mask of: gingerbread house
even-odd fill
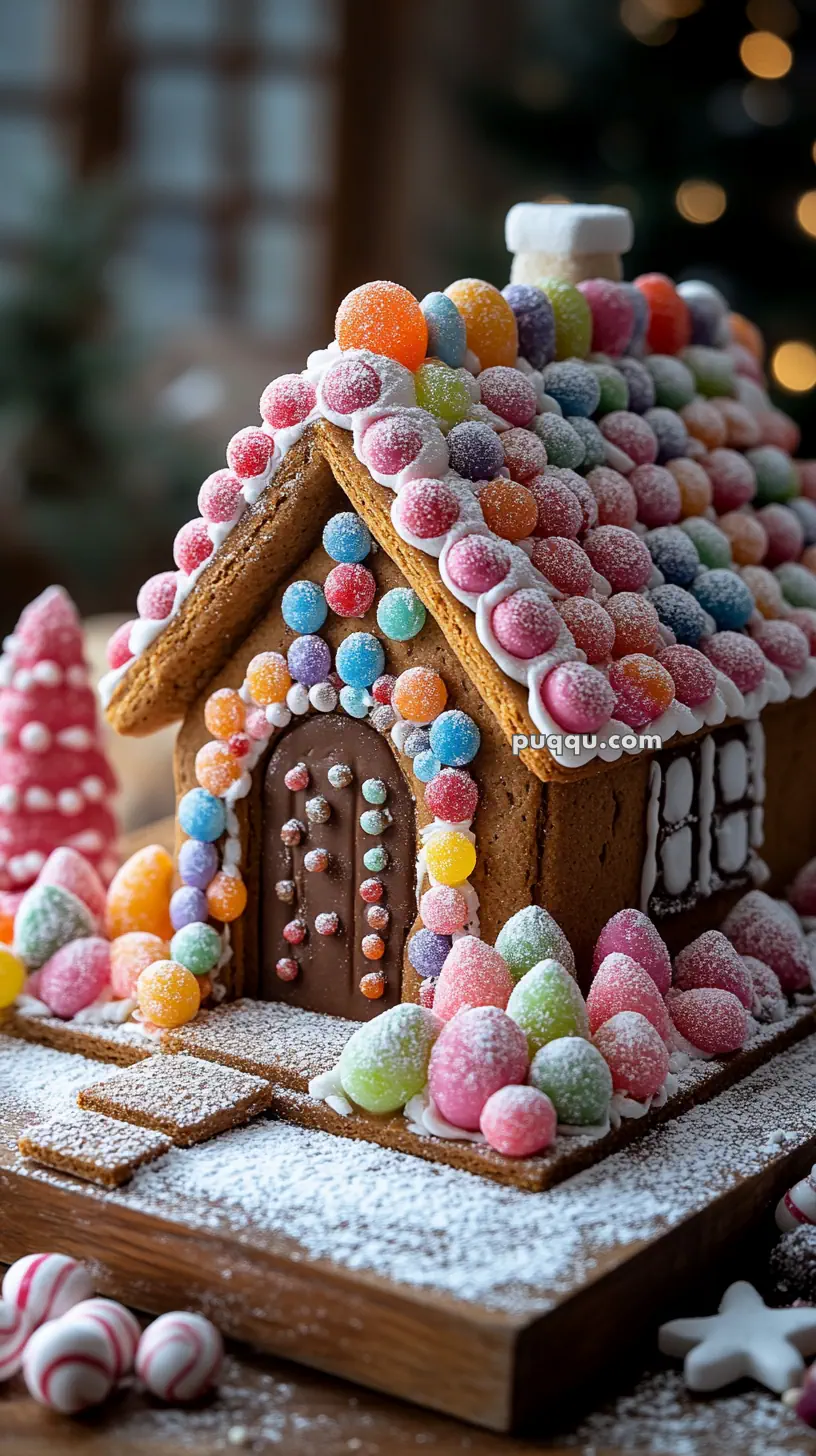
[[[631,244],[631,220],[622,209],[523,204],[507,218],[514,279],[504,291],[467,279],[420,303],[396,284],[365,284],[341,305],[335,343],[263,392],[261,426],[240,431],[198,498],[201,515],[176,537],[175,568],[144,585],[137,618],[113,638],[103,694],[110,723],[123,734],[147,734],[178,720],[179,923],[209,918],[223,938],[212,994],[260,998],[362,1021],[403,1000],[429,1000],[453,936],[474,932],[491,943],[512,913],[533,903],[547,908],[566,934],[583,978],[601,926],[623,906],[645,909],[673,948],[721,922],[731,903],[753,883],[779,892],[816,848],[816,780],[809,768],[816,680],[816,478],[792,461],[798,432],[765,394],[759,333],[704,282],[675,285],[658,273],[622,284],[621,256]],[[428,886],[442,886],[439,915],[425,925],[418,904]]]

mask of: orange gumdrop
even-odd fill
[[[757,565],[761,563],[766,553],[768,545],[767,532],[757,516],[738,511],[724,513],[717,521],[719,528],[725,533],[729,540],[734,561],[739,565]]]
[[[710,479],[703,466],[696,461],[685,457],[680,457],[667,462],[667,468],[674,477],[680,490],[682,518],[704,514],[710,506],[712,499],[712,488]]]
[[[726,424],[726,445],[730,448],[742,451],[747,450],[759,444],[761,431],[757,419],[747,408],[736,400],[726,397],[719,397],[712,401]]]
[[[779,582],[772,572],[764,566],[747,565],[741,569],[740,574],[753,596],[756,609],[765,619],[776,619],[786,615],[786,607]]]
[[[203,746],[196,755],[195,764],[196,778],[201,787],[217,797],[223,795],[241,776],[242,771],[240,762],[222,742],[212,741]]]
[[[204,716],[207,729],[215,738],[226,739],[235,733],[241,732],[244,727],[246,714],[245,706],[238,692],[232,689],[221,689],[210,695],[205,705]]]
[[[757,325],[740,313],[732,312],[728,317],[732,340],[746,348],[761,364],[765,354],[765,346],[763,336]]]
[[[816,573],[816,545],[811,545],[806,548],[802,554],[800,563],[812,572]]]
[[[259,706],[266,706],[284,701],[292,681],[285,658],[279,653],[271,651],[258,654],[250,661],[247,669],[246,682],[253,699]]]
[[[447,700],[447,689],[441,677],[431,669],[421,666],[406,670],[398,678],[393,691],[392,703],[405,721],[419,725],[430,723],[443,711]]]
[[[722,412],[710,401],[698,396],[680,410],[680,414],[689,434],[703,444],[708,451],[724,446],[727,438],[727,426]]]
[[[247,890],[243,880],[238,876],[229,875],[220,870],[214,877],[207,888],[206,895],[210,914],[216,919],[226,923],[232,922],[243,913],[247,902]]]
[[[169,943],[156,935],[148,932],[129,932],[116,938],[111,944],[110,950],[111,986],[115,997],[125,999],[134,997],[136,993],[136,984],[142,971],[157,961],[165,959],[169,956]]]
[[[381,973],[377,972],[370,972],[362,977],[359,984],[359,988],[362,994],[368,999],[372,1000],[380,998],[383,994],[385,989],[385,979]]]
[[[169,914],[169,906],[174,868],[172,858],[162,846],[150,845],[136,852],[119,868],[108,889],[106,908],[106,931],[110,940],[132,931],[145,931],[169,941],[174,933]]]
[[[660,621],[654,606],[644,597],[637,593],[629,592],[620,592],[609,597],[603,606],[615,625],[614,657],[620,658],[633,654],[653,655],[661,644]]]
[[[509,541],[517,541],[531,537],[538,521],[538,508],[532,492],[524,486],[500,476],[486,485],[479,494],[479,502],[487,525],[497,536]]]
[[[192,1020],[199,1010],[201,994],[197,978],[183,966],[171,960],[161,960],[145,969],[139,977],[137,985],[137,997],[141,1014],[149,1023],[165,1029],[180,1026]]]
[[[335,329],[337,342],[343,350],[362,349],[396,360],[412,371],[417,369],[426,357],[428,337],[427,325],[418,301],[410,291],[398,284],[380,280],[359,286],[344,298],[336,314]]]
[[[516,318],[508,302],[494,286],[482,280],[467,277],[452,283],[445,292],[453,301],[465,322],[467,347],[478,357],[482,370],[499,365],[514,366],[518,356],[518,335]]]

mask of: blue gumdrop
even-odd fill
[[[700,561],[693,543],[685,532],[674,526],[657,527],[647,532],[643,539],[655,565],[661,572],[667,582],[682,587],[690,586],[700,570]]]
[[[439,975],[452,946],[452,936],[437,934],[423,927],[408,942],[407,951],[409,962],[421,977],[435,977]]]
[[[368,688],[383,673],[385,665],[385,654],[381,642],[369,632],[355,632],[345,639],[337,649],[335,663],[336,670],[344,683],[356,688]]]
[[[745,582],[733,572],[724,568],[714,568],[699,575],[692,588],[694,595],[702,607],[714,620],[719,630],[738,630],[746,626],[754,610],[754,600]]]
[[[435,291],[426,295],[420,304],[428,329],[427,356],[438,358],[451,367],[458,368],[463,365],[467,346],[465,321],[451,298],[441,292]]]
[[[597,410],[600,399],[600,384],[595,373],[580,361],[566,360],[548,365],[544,370],[542,376],[545,391],[558,402],[565,416],[580,416],[589,417]]]
[[[367,717],[370,705],[370,697],[363,689],[345,685],[340,691],[339,698],[341,706],[348,715],[357,719],[363,719]]]
[[[284,621],[293,631],[303,634],[311,634],[317,632],[325,621],[328,613],[328,607],[321,587],[316,583],[303,579],[289,585],[283,595],[281,609]]]
[[[441,771],[442,764],[431,748],[416,755],[413,761],[413,771],[416,777],[423,783],[427,783]]]
[[[682,587],[671,583],[654,588],[648,595],[662,624],[672,631],[678,643],[696,647],[710,626],[706,613],[696,599]]]
[[[223,802],[201,787],[187,791],[178,804],[178,820],[183,832],[192,838],[208,842],[216,841],[224,832],[226,825],[226,811]]]
[[[629,388],[629,410],[634,413],[643,414],[655,405],[656,392],[652,376],[641,361],[631,356],[627,355],[615,360],[615,367],[623,376]],[[632,290],[645,304],[645,300],[638,289]]]
[[[322,543],[325,551],[335,562],[348,564],[362,562],[371,551],[371,537],[367,527],[360,517],[354,512],[341,512],[330,518],[323,531]]]
[[[449,710],[440,714],[429,727],[431,750],[444,766],[462,767],[474,758],[480,747],[480,732],[474,720],[467,714],[459,710]]]
[[[677,412],[661,405],[646,410],[644,418],[653,431],[658,442],[658,452],[657,463],[663,464],[670,460],[687,455],[689,441],[687,429],[683,420]]]
[[[541,289],[529,284],[511,283],[501,290],[515,316],[517,325],[519,355],[527,360],[534,369],[541,370],[555,357],[556,331],[554,311],[548,295]]]
[[[426,619],[426,610],[418,595],[409,587],[396,587],[384,594],[377,607],[377,623],[383,633],[390,639],[397,641],[407,641],[416,636],[424,627]]]

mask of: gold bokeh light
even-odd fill
[[[750,73],[763,79],[778,79],[787,74],[793,64],[793,54],[789,45],[779,36],[769,31],[755,31],[745,36],[740,45],[740,57],[743,64]]]
[[[799,340],[790,340],[779,345],[772,356],[771,369],[775,380],[782,388],[795,393],[805,393],[816,387],[816,350],[809,343]]]
[[[675,202],[678,211],[684,219],[695,224],[704,225],[717,221],[725,211],[727,203],[726,193],[720,184],[702,179],[688,179],[680,184],[675,195]]]
[[[796,213],[797,220],[801,228],[811,236],[816,237],[816,190],[809,190],[800,197],[797,204]]]

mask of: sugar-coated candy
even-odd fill
[[[538,509],[535,497],[528,487],[499,476],[480,490],[479,501],[486,524],[500,538],[511,541],[521,540],[533,534],[538,518]]]
[[[775,574],[786,602],[797,608],[816,609],[816,575],[805,566],[795,562],[784,562],[776,568]]]
[[[816,859],[810,859],[797,873],[788,892],[788,899],[799,915],[809,917],[816,916]]]
[[[2,1283],[2,1299],[23,1314],[32,1330],[49,1321],[56,1320],[81,1301],[90,1298],[94,1293],[92,1280],[85,1265],[66,1255],[55,1253],[33,1253],[17,1260],[6,1270]]]
[[[763,504],[774,502],[784,503],[797,493],[797,479],[793,464],[788,453],[772,445],[763,445],[749,450],[746,457],[756,476],[757,500]]]
[[[727,320],[728,327],[732,341],[742,344],[756,359],[760,364],[764,361],[765,351],[763,336],[757,325],[740,313],[732,311],[728,313]]]
[[[601,964],[608,955],[619,952],[629,956],[649,974],[654,981],[661,995],[665,995],[671,984],[671,962],[668,950],[653,922],[641,911],[631,908],[627,908],[618,912],[607,921],[598,938],[593,955],[592,972],[594,976]]]
[[[333,936],[339,933],[340,927],[340,919],[336,912],[330,911],[320,913],[315,917],[314,926],[315,930],[319,935],[326,936]]]
[[[457,423],[448,435],[449,462],[451,468],[466,479],[474,481],[493,479],[504,464],[504,451],[500,438],[488,423],[473,420]]]
[[[808,640],[804,633],[792,622],[780,620],[760,620],[751,630],[752,637],[769,661],[788,673],[798,673],[805,667],[810,653]]]
[[[62,1414],[74,1414],[99,1404],[109,1396],[115,1380],[116,1356],[110,1337],[96,1321],[66,1317],[48,1323],[36,1330],[28,1342],[23,1357],[23,1375],[28,1391],[39,1404]]]
[[[594,494],[584,478],[571,469],[560,467],[550,466],[547,473],[564,483],[578,501],[581,511],[581,521],[579,527],[579,534],[583,534],[596,527],[598,523],[598,509]]]
[[[701,517],[711,504],[712,488],[710,479],[706,471],[697,460],[682,457],[668,461],[667,468],[674,477],[680,490],[682,517]]]
[[[518,333],[518,353],[536,369],[540,370],[554,357],[556,332],[555,317],[550,299],[543,290],[529,284],[511,283],[501,291],[515,315]]]
[[[339,1063],[339,1076],[343,1090],[351,1100],[365,1111],[379,1115],[397,1111],[425,1087],[431,1050],[442,1026],[435,1015],[423,1007],[410,1003],[402,1003],[387,1010],[369,1022],[362,1023],[345,1045]]]
[[[626,528],[633,526],[637,517],[637,499],[634,491],[628,480],[616,470],[606,466],[599,466],[589,472],[587,482],[594,494],[598,508],[598,522],[600,526],[611,525]]]
[[[750,638],[740,633],[729,631],[721,631],[704,640],[701,649],[718,670],[723,672],[745,694],[757,688],[765,678],[765,660],[761,651]]]
[[[138,1321],[131,1311],[118,1302],[100,1297],[93,1297],[82,1301],[72,1307],[70,1315],[72,1321],[81,1320],[95,1323],[108,1337],[112,1350],[114,1362],[114,1379],[118,1381],[132,1369],[138,1344],[141,1336],[141,1328]]]
[[[797,560],[802,551],[804,543],[804,532],[800,520],[789,507],[778,503],[771,503],[759,509],[758,516],[768,536],[768,547],[766,555],[766,564],[771,568],[785,562]]]
[[[169,617],[174,605],[177,587],[177,576],[175,572],[166,571],[152,576],[142,585],[137,596],[137,610],[140,618],[159,621]]]
[[[783,991],[790,993],[810,986],[810,960],[804,936],[797,922],[787,909],[762,891],[753,890],[741,898],[730,912],[722,926],[722,930],[739,954],[754,956],[769,965],[779,979]]]
[[[619,592],[609,597],[604,606],[615,627],[615,638],[612,655],[618,658],[635,653],[654,654],[660,643],[660,621],[654,606],[646,597],[636,592]]]
[[[296,886],[294,880],[287,879],[277,881],[274,887],[276,898],[285,903],[291,903],[295,900]]]
[[[532,905],[523,908],[511,917],[503,926],[496,941],[496,950],[504,957],[515,983],[540,961],[555,959],[573,975],[575,970],[575,963],[572,949],[565,935],[552,916],[543,907]]]
[[[643,418],[630,411],[616,410],[605,416],[600,422],[600,429],[605,438],[628,458],[632,466],[653,464],[657,458],[658,444],[655,434]]]
[[[243,729],[246,717],[246,708],[240,696],[235,690],[226,688],[212,693],[207,699],[204,712],[205,724],[208,730],[214,737],[226,739]]]
[[[371,407],[381,396],[383,385],[377,370],[360,357],[352,359],[340,358],[328,368],[321,381],[318,393],[318,402],[323,412],[330,417],[341,417],[336,422],[346,422],[345,417],[351,416],[355,411]]]
[[[255,703],[263,707],[284,701],[292,682],[291,676],[285,659],[280,653],[269,651],[260,653],[253,657],[248,665],[246,675],[246,685]],[[197,836],[203,838],[216,836]]]
[[[267,433],[254,425],[238,431],[231,439],[226,450],[227,464],[234,473],[243,479],[251,479],[264,473],[274,453],[274,442]]]
[[[513,593],[497,604],[491,615],[491,629],[500,647],[515,657],[525,660],[536,657],[550,650],[557,638],[562,623],[544,590],[532,589],[523,589]]]
[[[373,930],[382,931],[388,928],[390,921],[390,911],[385,907],[381,905],[371,905],[366,912],[366,922]]]
[[[686,366],[691,370],[698,392],[705,397],[726,397],[734,394],[736,390],[736,372],[733,358],[726,350],[702,345],[692,344],[683,350],[682,359]]]
[[[318,631],[325,621],[328,609],[323,590],[317,583],[306,580],[299,580],[288,586],[282,598],[281,609],[285,624],[298,633],[313,633]]]
[[[69,891],[85,904],[93,917],[100,921],[105,914],[106,890],[96,869],[78,850],[62,846],[52,851],[39,873],[36,881],[40,886],[48,884],[58,885]]]
[[[88,909],[74,894],[58,885],[42,885],[35,883],[24,895],[16,914],[14,928],[14,953],[30,971],[37,970],[64,945],[79,937],[93,935],[97,927]]]
[[[717,568],[701,574],[691,588],[702,608],[712,616],[720,630],[738,630],[747,624],[754,610],[754,602],[750,591],[744,582],[734,572]]]
[[[222,950],[221,937],[213,927],[203,922],[190,922],[175,933],[170,945],[170,959],[185,967],[195,975],[200,976],[207,974],[217,966]]]
[[[426,610],[420,599],[412,589],[405,587],[397,587],[384,594],[377,606],[377,623],[383,633],[392,640],[405,641],[412,639],[422,630],[426,619]]]
[[[110,981],[110,946],[107,940],[98,936],[76,938],[59,948],[40,969],[38,984],[38,996],[55,1016],[67,1019],[95,1001]]]
[[[659,718],[670,706],[674,696],[673,682],[668,672],[654,658],[641,653],[634,653],[614,661],[609,667],[609,680],[616,697],[614,716],[633,728],[643,727]]]
[[[405,755],[412,759],[418,755],[427,752],[430,747],[430,737],[426,728],[409,728],[409,732],[405,738],[403,748]]]
[[[467,346],[465,322],[455,304],[445,293],[431,292],[423,298],[420,305],[428,330],[427,349],[429,356],[438,358],[455,370],[463,365]]]
[[[187,791],[179,802],[178,811],[179,824],[183,831],[192,838],[210,842],[217,840],[224,832],[226,825],[226,813],[223,802],[202,788]],[[154,927],[126,925],[125,929]]]
[[[430,782],[441,769],[442,763],[429,748],[415,756],[413,760],[413,770],[415,777],[424,783]]]
[[[584,454],[580,469],[585,473],[604,465],[608,448],[606,442],[597,425],[593,420],[578,416],[570,416],[567,422],[579,437],[584,449]]]
[[[116,629],[109,639],[106,646],[106,660],[109,669],[114,670],[122,667],[133,658],[134,654],[129,645],[131,630],[136,624],[134,620],[129,620]]]
[[[453,283],[444,292],[454,303],[465,322],[467,347],[478,359],[482,370],[495,366],[514,366],[518,355],[518,333],[515,316],[509,302],[494,286],[482,280],[467,278]]]
[[[689,435],[704,445],[708,451],[712,451],[726,445],[728,433],[725,417],[715,404],[696,396],[687,405],[683,406],[680,413]]]
[[[299,973],[299,967],[297,961],[289,957],[283,957],[278,959],[275,965],[275,971],[277,978],[285,982],[290,982],[296,979]]]
[[[645,1016],[635,1011],[626,1010],[618,1012],[598,1028],[592,1040],[610,1068],[614,1090],[637,1100],[645,1100],[657,1094],[665,1081],[669,1067],[668,1051],[662,1038]]]
[[[655,388],[653,379],[647,368],[640,360],[630,356],[615,359],[615,370],[624,380],[627,386],[628,394],[627,404],[621,407],[640,415],[644,414],[655,405]]]
[[[663,649],[656,654],[657,660],[669,673],[673,680],[675,697],[679,702],[693,708],[709,700],[716,687],[716,675],[711,661],[695,648],[681,643]]]
[[[359,892],[362,899],[367,903],[376,903],[380,901],[384,892],[383,882],[378,878],[371,878],[363,881],[359,887]]]
[[[370,804],[380,805],[386,802],[388,792],[386,784],[381,779],[369,778],[364,781],[361,787],[361,791],[364,799]]]
[[[268,739],[270,727],[264,708],[252,707],[247,712],[245,728],[248,737],[254,742]],[[278,704],[277,709],[281,712],[285,712],[285,704]]]
[[[245,509],[246,503],[242,493],[241,481],[228,470],[220,470],[213,473],[203,482],[198,495],[198,507],[202,517],[209,523],[221,524],[235,521]]]
[[[149,932],[132,931],[119,936],[110,943],[110,978],[111,988],[115,997],[125,999],[135,998],[136,984],[140,973],[156,961],[167,959],[169,954],[169,946],[167,941]]]
[[[530,480],[529,489],[536,503],[537,517],[533,534],[540,537],[556,536],[570,539],[577,536],[583,524],[583,515],[581,503],[569,484],[559,479],[551,466],[541,475]]]
[[[655,435],[658,443],[658,463],[663,464],[674,458],[681,458],[687,455],[689,442],[687,429],[680,415],[674,410],[661,406],[655,406],[645,412],[644,418]]]
[[[220,870],[214,877],[206,891],[207,903],[210,916],[224,923],[231,923],[242,915],[247,903],[247,888],[240,875]]]
[[[304,790],[309,786],[310,780],[310,774],[307,765],[302,760],[284,774],[284,783],[287,789],[293,792]]]
[[[17,956],[5,945],[0,945],[0,1010],[13,1004],[22,990],[26,980],[27,970],[21,959]],[[0,1369],[2,1365],[2,1357],[0,1353]],[[0,1338],[0,1350],[3,1343]]]
[[[202,746],[196,755],[194,767],[197,780],[201,787],[218,797],[224,795],[231,786],[236,783],[242,772],[240,763],[225,744],[218,741],[210,741]]]
[[[440,969],[434,1005],[435,1013],[444,1021],[450,1020],[463,1008],[470,1006],[496,1006],[505,1010],[513,985],[506,963],[499,952],[476,937],[468,935],[459,938],[449,950]]]
[[[489,1097],[482,1110],[479,1126],[489,1146],[507,1157],[526,1157],[542,1151],[554,1142],[557,1129],[557,1115],[553,1104],[547,1095],[532,1086],[510,1084],[501,1088]]]
[[[467,835],[457,830],[444,830],[432,836],[425,846],[425,856],[428,872],[434,881],[443,885],[458,886],[464,883],[475,868],[476,860],[476,850]]]
[[[449,935],[435,932],[426,927],[416,932],[408,941],[407,952],[409,962],[421,977],[439,976],[451,948],[451,939]]]
[[[528,1058],[525,1036],[517,1024],[499,1007],[492,1005],[466,1007],[444,1025],[431,1053],[428,1071],[428,1084],[431,1095],[442,1116],[455,1126],[469,1130],[478,1129],[482,1111],[489,1097],[503,1087],[526,1082]],[[435,990],[434,1005],[436,1011],[441,988],[441,977]]]
[[[720,514],[735,510],[751,501],[756,493],[757,485],[755,473],[748,459],[737,451],[729,448],[718,448],[711,451],[706,458],[705,468],[712,485],[714,508]]]
[[[615,695],[603,673],[587,663],[569,661],[556,667],[541,681],[540,694],[542,703],[559,727],[570,733],[593,734],[612,716],[615,705]]]
[[[385,653],[382,645],[376,637],[366,632],[356,632],[345,638],[337,650],[335,664],[338,673],[344,683],[357,688],[368,688],[383,671],[385,664]]]
[[[425,926],[438,935],[450,936],[464,928],[469,917],[467,903],[460,890],[450,886],[438,885],[426,891],[420,900],[420,914]]]
[[[391,705],[393,693],[396,682],[396,676],[392,674],[383,674],[375,680],[371,687],[371,694],[375,701],[382,705]]]
[[[369,531],[362,519],[355,512],[348,511],[338,513],[331,517],[324,528],[322,539],[323,548],[328,556],[337,563],[350,564],[362,562],[370,553],[372,543]]]
[[[592,317],[592,333],[591,346],[593,350],[615,356],[623,354],[631,342],[635,329],[635,309],[628,291],[617,282],[604,278],[594,278],[579,282],[577,286],[589,305]]]
[[[675,354],[690,343],[692,330],[691,318],[687,304],[678,292],[671,279],[660,273],[641,274],[633,283],[647,301],[649,312],[646,339],[653,353],[670,355]]]
[[[696,647],[710,628],[710,621],[703,609],[690,592],[681,587],[667,583],[650,591],[649,599],[658,615],[661,624],[671,632],[678,643]]]
[[[810,655],[816,655],[816,610],[804,608],[794,608],[789,610],[788,620],[794,623],[804,634],[808,642]]]
[[[543,441],[530,429],[515,427],[501,434],[501,443],[504,453],[504,462],[513,480],[526,484],[546,468],[548,457]]]
[[[584,541],[584,548],[595,570],[607,579],[614,592],[638,592],[647,584],[652,572],[652,561],[648,551],[642,540],[631,531],[615,525],[603,525],[589,532]]]
[[[596,664],[607,661],[611,654],[615,638],[615,627],[609,615],[599,603],[587,597],[571,597],[556,604],[556,609],[573,637],[576,647],[585,653],[588,664]]]
[[[607,1063],[594,1045],[581,1036],[565,1036],[548,1041],[536,1053],[532,1061],[529,1075],[531,1084],[549,1097],[555,1107],[559,1122],[567,1126],[591,1126],[604,1124],[607,1118],[612,1091],[612,1077]]]
[[[745,1009],[750,1010],[753,999],[753,986],[750,972],[727,938],[720,931],[711,930],[703,933],[677,954],[674,967],[674,985],[682,991],[704,988],[728,991],[735,995]]]
[[[699,571],[700,564],[696,549],[687,534],[674,525],[668,525],[655,528],[646,533],[644,541],[655,565],[660,571],[666,582],[677,586],[688,587]]]
[[[479,376],[481,403],[498,416],[513,426],[528,426],[536,414],[537,399],[535,390],[528,377],[515,367],[493,366],[482,370]]]
[[[16,1374],[21,1368],[25,1347],[32,1331],[32,1326],[26,1315],[10,1302],[0,1300],[0,1384]]]
[[[553,308],[555,323],[555,356],[558,361],[574,358],[583,359],[589,353],[592,343],[593,322],[590,308],[586,299],[572,283],[559,278],[547,278],[541,280],[540,286],[547,295]]]
[[[593,567],[585,552],[573,539],[562,537],[537,538],[531,556],[532,563],[553,586],[568,596],[583,596],[592,585]]]
[[[265,422],[273,429],[289,428],[303,422],[315,407],[316,393],[314,384],[302,375],[286,374],[275,379],[267,385],[260,399],[260,413]]]
[[[663,467],[653,463],[634,468],[628,478],[636,497],[638,518],[646,526],[652,528],[670,525],[679,519],[681,512],[681,501],[679,488],[673,474]]]
[[[748,1034],[748,1024],[745,1009],[738,997],[728,990],[709,988],[698,988],[673,992],[669,999],[669,1009],[672,1020],[679,1034],[694,1047],[709,1055],[720,1055],[736,1051],[744,1044]]]
[[[326,681],[331,668],[331,651],[326,640],[312,633],[295,639],[288,649],[286,662],[288,671],[292,680],[309,688]]]
[[[437,360],[429,360],[421,365],[415,375],[416,397],[418,406],[449,427],[466,418],[472,407],[473,403],[466,379],[471,377],[465,371],[456,370]]]
[[[816,503],[804,496],[797,496],[787,502],[789,507],[798,518],[803,529],[805,543],[808,547],[816,542]]]
[[[367,567],[359,563],[342,563],[335,566],[329,573],[324,583],[324,595],[329,607],[338,615],[344,617],[363,617],[372,605],[376,590],[375,578]]]
[[[440,714],[432,723],[430,729],[430,748],[443,766],[461,768],[475,757],[480,745],[480,733],[478,727],[472,718],[460,710],[449,710]]]
[[[370,696],[365,689],[348,686],[344,686],[340,691],[339,697],[340,705],[349,716],[358,719],[367,718],[371,704]]]
[[[463,537],[456,541],[447,554],[446,565],[451,580],[460,590],[477,595],[489,590],[505,578],[510,568],[510,557],[505,547],[499,542],[487,536],[474,534]]]
[[[402,410],[379,418],[365,428],[361,445],[361,451],[364,462],[370,469],[387,476],[396,476],[416,459],[428,439],[439,434],[438,427],[427,414],[422,417],[427,424],[421,424],[415,413],[411,416]]]
[[[764,527],[757,516],[741,510],[733,510],[720,516],[718,522],[719,527],[728,538],[733,560],[738,565],[757,565],[766,557],[768,546],[768,537]]]
[[[282,933],[283,937],[289,945],[298,945],[303,943],[306,938],[307,930],[305,923],[302,919],[298,918],[287,923],[284,927]]]
[[[201,998],[200,986],[197,977],[187,968],[172,960],[162,960],[154,963],[144,970],[138,978],[136,992],[140,1010],[144,1018],[152,1024],[165,1028],[177,1027],[193,1019],[199,1009]]]
[[[150,1324],[141,1336],[135,1359],[136,1374],[151,1394],[171,1404],[184,1403],[198,1399],[217,1383],[223,1359],[223,1343],[218,1329],[201,1314],[187,1311],[167,1312]]]
[[[441,677],[430,668],[420,666],[408,669],[399,676],[394,688],[393,705],[403,719],[410,723],[425,725],[433,721],[444,709],[447,699],[447,689]]]
[[[605,1022],[620,1011],[637,1011],[648,1020],[666,1043],[670,1042],[671,1026],[663,997],[649,973],[629,955],[620,951],[609,953],[601,962],[594,975],[587,999],[587,1006],[590,1028],[593,1033]]]
[[[710,346],[719,345],[728,310],[725,300],[720,292],[712,285],[702,280],[688,280],[679,284],[677,291],[687,305],[691,321],[691,335],[693,343]]]
[[[731,565],[730,544],[726,535],[711,521],[705,517],[697,515],[682,521],[680,527],[688,536],[694,545],[701,563],[711,569],[724,569]]]
[[[589,1036],[589,1026],[586,1007],[578,985],[568,970],[557,960],[549,958],[538,962],[517,981],[513,988],[507,1006],[507,1014],[518,1023],[526,1036],[530,1059],[547,1042],[562,1036]]]
[[[595,413],[599,406],[601,391],[599,380],[594,371],[577,359],[566,359],[549,365],[543,370],[542,381],[546,393],[558,403],[564,415],[589,417]]]
[[[378,281],[360,285],[346,296],[338,309],[335,321],[335,335],[341,350],[362,349],[396,360],[412,371],[416,370],[426,356],[428,341],[428,327],[419,303],[407,289],[393,282]]]
[[[174,540],[173,549],[174,561],[183,574],[190,575],[208,559],[214,548],[213,543],[208,534],[207,522],[202,519],[197,519],[181,527]]]
[[[323,873],[328,869],[330,858],[328,852],[323,848],[316,848],[305,852],[303,863],[307,872],[312,873]]]
[[[753,413],[736,400],[720,397],[713,401],[724,422],[726,431],[726,445],[737,450],[746,450],[757,445],[760,437],[760,430],[758,421]]]
[[[359,991],[369,1000],[379,999],[384,994],[386,983],[385,978],[381,972],[369,972],[361,977],[359,984]],[[365,937],[363,942],[377,940],[379,937]]]
[[[399,496],[399,519],[404,530],[421,540],[433,539],[445,535],[459,518],[459,504],[455,494],[444,482],[432,479],[418,479],[405,484]],[[453,461],[453,453],[450,436],[448,442],[451,452],[451,464],[454,469],[458,468]],[[498,440],[493,431],[489,431],[494,439]]]
[[[475,813],[478,800],[478,789],[470,775],[459,768],[445,767],[426,784],[424,793],[425,805],[435,817],[447,823],[455,824],[471,820]]]
[[[364,832],[371,835],[383,834],[392,821],[389,811],[385,809],[371,809],[363,812],[360,816],[360,824]]]
[[[548,461],[551,465],[568,468],[577,469],[583,464],[585,453],[584,443],[571,424],[557,413],[547,412],[536,416],[532,428],[545,447]]]
[[[655,353],[648,356],[644,361],[654,383],[656,404],[679,412],[692,401],[696,393],[696,385],[690,369],[679,359],[666,354]]]

